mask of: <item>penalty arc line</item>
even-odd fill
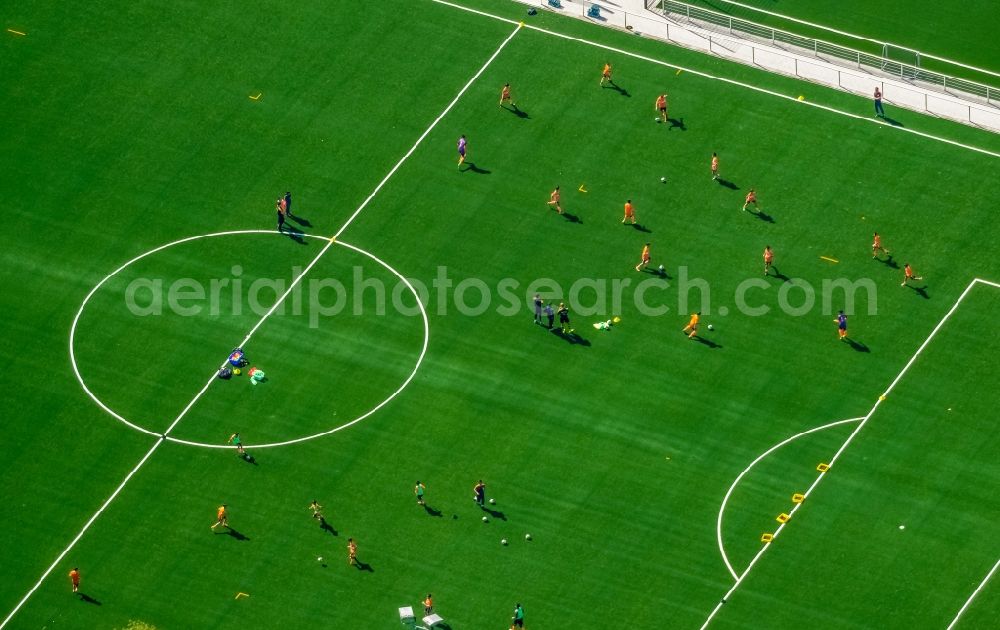
[[[858,120],[883,126],[929,139],[993,157],[1000,158],[1000,153],[977,147],[906,127],[893,125],[881,119],[861,115],[805,100],[799,100],[795,97],[731,79],[683,67],[650,57],[604,44],[527,24],[525,28],[549,35],[617,53],[673,69],[681,70],[700,77],[715,80],[761,93],[770,95],[802,105],[812,107]],[[519,24],[516,21],[483,11],[455,4],[446,0],[432,0],[430,1],[512,24]]]
[[[742,471],[732,483],[722,501],[717,518],[717,541],[723,561],[733,578],[738,581],[739,576],[733,568],[729,560],[723,544],[722,528],[724,512],[732,493],[746,474],[761,461],[776,450],[797,439],[806,435],[844,424],[863,420],[863,417],[856,417],[825,424],[793,435],[774,445],[761,454]]]
[[[262,317],[246,336],[241,345],[245,345],[264,322],[277,309],[306,274],[333,245],[335,240],[357,217],[408,157],[412,155],[416,149],[443,117],[452,109],[459,99],[496,58],[520,30],[519,26],[507,37],[440,115],[431,124],[428,128],[378,185],[307,266],[295,277],[286,291]],[[57,566],[82,538],[97,519],[166,439],[169,433],[181,420],[208,389],[217,376],[215,371],[208,381],[182,411],[163,434],[158,434],[157,439],[152,446],[91,518],[87,521],[82,529],[52,563],[0,624],[0,629],[4,628],[37,590]],[[219,368],[227,364],[225,360]]]
[[[870,419],[944,325],[956,311],[962,302],[976,284],[980,283],[980,279],[973,279],[963,291],[952,306],[936,325],[883,393],[879,396],[871,409],[847,438],[830,460],[828,470],[819,474],[804,494],[807,499],[833,466],[853,440],[864,427]],[[791,519],[776,528],[771,541],[764,544],[732,586],[715,606],[702,625],[700,630],[705,630],[722,607],[743,582],[756,564],[777,538]],[[794,516],[795,512],[806,503],[802,502],[795,505],[789,513],[790,517]]]

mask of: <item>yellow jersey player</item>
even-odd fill
[[[697,330],[700,317],[700,312],[696,312],[691,315],[688,325],[681,331],[689,336],[687,338],[693,338],[697,335]]]
[[[500,107],[503,108],[505,102],[509,103],[512,108],[516,109],[516,105],[514,103],[512,99],[510,84],[506,82],[501,91],[500,102]]]

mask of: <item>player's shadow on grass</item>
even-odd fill
[[[716,180],[719,185],[732,190],[739,190],[739,187],[734,183],[728,180],[721,178]]]
[[[870,353],[870,349],[864,344],[860,342],[854,340],[850,338],[845,338],[846,343],[854,350],[858,352],[866,353]]]
[[[490,170],[484,169],[478,166],[473,162],[466,161],[465,164],[467,168],[463,169],[462,172],[472,172],[478,174],[489,174],[492,172]]]
[[[780,272],[777,268],[772,266],[770,270],[774,272],[773,276],[767,273],[768,277],[773,277],[783,282],[789,282],[790,278],[786,275]]]
[[[239,456],[244,461],[255,466],[259,465],[256,459],[249,453],[245,453]]]
[[[565,333],[559,328],[553,328],[549,331],[568,342],[574,345],[580,345],[586,347],[590,347],[591,343],[579,335],[574,331]]]
[[[750,212],[757,218],[765,222],[770,223],[775,223],[774,218],[770,215],[767,214],[761,210],[758,209]]]
[[[508,519],[502,511],[491,509],[487,507],[483,507],[482,509],[485,513],[489,514],[492,518],[507,521]]]
[[[98,606],[101,606],[102,604],[100,601],[82,592],[77,593],[80,601],[86,603]]]
[[[374,573],[374,570],[372,566],[357,559],[355,566],[357,570],[361,571],[365,571],[370,573]]]
[[[927,291],[927,285],[919,287],[908,284],[906,286],[913,290],[915,292],[921,297],[925,299],[931,299]]]
[[[338,536],[339,534],[337,530],[330,524],[325,519],[321,519],[320,524],[320,529],[329,533],[334,536]]]
[[[312,227],[311,222],[307,219],[303,217],[298,216],[287,213],[288,218],[294,221],[299,225],[303,227]]]
[[[891,254],[884,259],[878,258],[875,259],[883,264],[892,269],[899,270],[899,265],[893,259]]]
[[[661,270],[659,268],[645,267],[641,271],[663,279],[673,279],[665,269]]]
[[[632,228],[639,232],[646,233],[652,233],[652,230],[641,224],[636,223],[631,225]]]
[[[893,126],[901,127],[905,127],[902,122],[885,116],[883,116],[883,120],[889,124]]]
[[[563,212],[562,216],[565,218],[567,222],[581,224],[583,223],[579,216],[567,212]]]
[[[507,107],[502,105],[501,107],[506,110],[522,119],[530,119],[530,115],[525,111],[522,110],[515,105],[512,105],[512,107]]]
[[[612,89],[620,94],[625,97],[631,97],[631,94],[625,89],[612,82],[610,82],[601,87]]]
[[[713,349],[722,348],[721,344],[716,343],[710,340],[700,336],[695,336],[694,340]]]
[[[687,128],[682,118],[676,118],[678,119],[671,118],[667,118],[670,125],[668,128],[668,131],[676,128],[686,132]]]
[[[216,532],[219,533],[224,533],[239,541],[250,541],[249,537],[234,529],[228,528],[227,532]]]
[[[441,511],[434,508],[430,506],[425,504],[424,509],[427,514],[433,517],[443,517],[443,513]]]
[[[291,226],[286,224],[283,228],[282,233],[286,234],[290,239],[302,245],[307,245],[303,232],[297,228]]]

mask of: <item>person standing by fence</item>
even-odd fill
[[[882,104],[882,93],[879,87],[876,85],[874,92],[874,101],[875,113],[876,117],[885,118],[885,115]]]

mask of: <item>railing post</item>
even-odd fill
[[[797,58],[793,58],[795,63],[794,65],[795,67],[795,76],[797,77],[799,76],[798,67],[798,62]]]

